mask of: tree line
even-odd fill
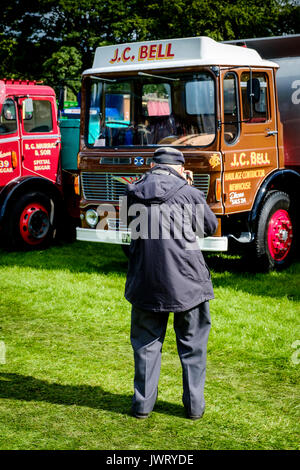
[[[1,5],[0,30],[0,77],[27,78],[42,80],[47,84],[57,87],[59,83],[68,82],[69,86],[75,90],[79,87],[80,75],[83,70],[92,66],[94,51],[99,46],[127,42],[197,36],[208,36],[219,41],[236,39],[273,36],[300,33],[300,0],[236,0],[232,1],[210,0],[2,0]]]

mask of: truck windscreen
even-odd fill
[[[94,76],[86,80],[87,86],[87,101],[86,144],[91,147],[115,147],[161,145],[188,146],[208,146],[214,141],[216,128],[215,103],[215,81],[213,76],[205,72],[193,74],[171,74],[160,77],[144,73],[134,77],[118,79],[107,79]]]

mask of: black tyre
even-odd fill
[[[45,248],[53,240],[55,233],[55,219],[54,206],[49,197],[39,192],[33,192],[24,195],[15,203],[11,206],[6,219],[6,223],[4,229],[6,246],[10,249],[24,249]]]
[[[296,220],[295,215],[291,207],[291,203],[289,195],[281,191],[272,191],[266,198],[261,209],[258,220],[256,237],[255,241],[255,245],[257,268],[260,270],[266,270],[281,269],[287,267],[291,261],[295,252],[296,232]]]

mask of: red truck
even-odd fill
[[[81,240],[125,245],[130,243],[130,229],[120,219],[121,196],[124,192],[124,185],[135,180],[148,170],[153,153],[158,146],[174,146],[184,153],[187,169],[194,172],[194,185],[205,194],[208,203],[217,216],[219,223],[215,236],[198,240],[203,251],[226,251],[235,245],[250,254],[257,267],[267,269],[281,268],[287,265],[295,253],[297,228],[299,223],[300,151],[300,35],[266,40],[241,41],[249,47],[218,43],[206,37],[143,42],[100,47],[96,50],[93,67],[83,73],[79,165],[81,193],[80,209],[81,227],[77,227],[77,239]],[[107,213],[102,212],[105,204],[109,204]]]
[[[76,161],[68,171],[64,171],[61,156],[61,133],[57,117],[56,95],[53,89],[47,86],[39,85],[35,81],[13,80],[0,80],[0,227],[4,245],[11,248],[26,247],[41,247],[46,245],[55,237],[57,230],[68,229],[78,215],[78,208],[74,183],[76,184]],[[74,159],[78,159],[75,151]]]

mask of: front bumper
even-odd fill
[[[77,227],[76,230],[76,239],[81,241],[94,242],[107,243],[129,245],[130,243],[130,232],[126,231],[102,230],[93,229],[89,229]],[[201,250],[204,251],[228,251],[228,237],[207,237],[205,238],[198,238],[198,242]]]

